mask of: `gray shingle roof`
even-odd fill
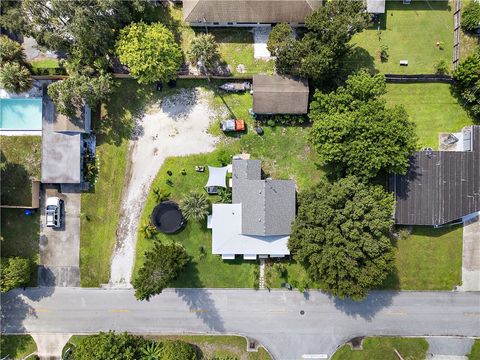
[[[399,175],[392,176],[396,202],[395,209],[395,220],[396,224],[413,225],[441,225],[453,221],[480,210],[480,126],[471,126],[471,151],[420,151],[415,153],[411,160],[411,167],[405,176]]]
[[[295,218],[295,185],[294,181],[288,180],[261,180],[260,175],[261,171],[260,166],[260,161],[250,160],[234,160],[232,166],[233,179],[232,190],[232,204],[242,204],[242,233],[248,235],[270,236],[277,235],[287,235],[291,233],[291,226]]]
[[[306,16],[310,14],[321,6],[322,0],[183,0],[183,18],[185,22],[196,23],[202,23],[204,19],[208,22],[224,22],[265,23],[277,23],[281,22],[294,23],[303,23]]]
[[[253,111],[258,114],[306,114],[308,110],[309,89],[307,80],[296,77],[283,76],[277,75],[254,75],[253,80]]]

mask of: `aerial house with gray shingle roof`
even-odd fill
[[[248,27],[257,26],[267,26],[278,23],[288,23],[292,26],[303,26],[305,17],[311,14],[321,6],[322,0],[183,0],[183,20],[191,26],[244,26]]]
[[[238,159],[232,161],[232,204],[212,204],[212,214],[209,218],[209,226],[212,230],[212,253],[222,255],[222,259],[234,259],[236,255],[242,255],[247,260],[255,260],[258,256],[269,257],[283,257],[290,254],[287,246],[292,224],[295,218],[296,202],[295,182],[291,180],[281,180],[261,179],[261,164],[259,160],[248,160]]]
[[[480,212],[480,126],[467,126],[454,137],[457,146],[455,151],[434,151],[429,149],[417,152],[412,156],[410,167],[406,175],[392,175],[391,182],[395,197],[395,211],[394,218],[396,224],[407,225],[427,225],[440,226],[452,222],[466,220],[470,215]]]
[[[270,115],[277,114],[297,114],[299,115],[308,113],[309,91],[308,80],[297,77],[276,75],[254,75],[253,80],[253,112],[256,114]]]

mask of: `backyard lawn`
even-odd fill
[[[27,206],[31,206],[31,180],[34,179],[40,180],[41,174],[41,136],[0,136],[1,150],[1,162],[6,164],[2,171],[1,192],[1,205]]]
[[[407,338],[385,337],[380,337],[378,338],[367,338],[363,340],[363,349],[354,350],[353,351],[349,345],[344,345],[338,349],[331,359],[334,360],[398,360],[399,356],[396,355],[395,351],[396,349],[404,360],[423,360],[427,357],[428,343],[425,339],[419,338]]]
[[[458,132],[465,126],[474,123],[472,119],[453,95],[452,96],[450,84],[434,83],[419,83],[415,84],[387,84],[387,93],[385,96],[386,100],[389,105],[403,105],[410,117],[415,123],[417,128],[418,144],[419,149],[426,147],[438,148],[438,134],[441,132]]]
[[[453,22],[452,1],[412,1],[410,5],[404,4],[400,1],[386,1],[386,14],[380,16],[380,31],[377,24],[359,34],[355,35],[351,42],[359,48],[357,52],[361,53],[363,48],[371,56],[364,55],[358,63],[354,64],[354,67],[365,67],[374,68],[382,73],[403,74],[431,74],[435,72],[434,64],[443,60],[450,66],[452,62],[453,32]],[[382,46],[387,46],[389,57],[387,62],[380,61],[380,51]],[[409,66],[399,66],[400,60],[409,60]]]
[[[37,347],[33,338],[29,335],[2,335],[0,338],[0,358],[17,359],[23,359],[27,356],[37,351]]]
[[[209,28],[208,33],[213,35],[219,46],[219,51],[221,58],[230,68],[233,76],[244,75],[251,75],[257,73],[272,73],[274,68],[274,61],[254,60],[253,33],[250,28],[239,28],[231,27],[227,29],[223,28]],[[205,27],[191,27],[187,24],[183,23],[182,7],[172,5],[167,9],[160,7],[155,8],[145,15],[146,21],[159,21],[167,25],[173,31],[177,38],[185,55],[185,59],[188,59],[188,52],[190,48],[190,44],[195,34],[204,33]],[[246,67],[243,73],[237,72],[237,65],[242,64]]]

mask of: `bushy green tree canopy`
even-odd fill
[[[199,34],[192,39],[191,46],[189,53],[190,60],[196,64],[199,60],[203,63],[206,69],[209,70],[213,68],[219,59],[218,46],[213,35],[209,34]]]
[[[275,25],[269,35],[267,43],[267,48],[273,56],[277,55],[279,50],[285,48],[289,42],[294,41],[293,36],[293,29],[289,24],[285,23],[280,23]]]
[[[461,62],[453,74],[456,81],[456,85],[459,91],[461,96],[475,117],[480,119],[480,47],[477,48],[474,53]]]
[[[25,55],[24,55],[22,46],[17,42],[12,40],[4,35],[0,35],[0,66],[7,62],[13,62],[24,63],[25,59]]]
[[[304,265],[309,275],[320,284],[322,289],[340,297],[363,298],[370,289],[383,283],[393,266],[393,249],[389,236],[389,230],[393,223],[393,198],[379,186],[368,185],[355,177],[348,177],[332,184],[323,180],[317,185],[299,195],[299,207],[288,245],[295,259]]]
[[[480,27],[480,3],[474,0],[469,2],[465,7],[461,19],[461,26],[464,31],[469,32],[475,31],[476,29]]]
[[[65,52],[83,65],[93,65],[98,58],[112,55],[117,34],[120,29],[135,19],[144,8],[148,6],[148,2],[137,0],[130,1],[116,0],[23,0],[19,6],[9,6],[5,12],[2,21],[7,28],[11,28],[30,36],[34,37],[39,44],[51,50]]]
[[[189,257],[186,251],[181,245],[173,243],[165,244],[159,242],[155,242],[153,249],[145,253],[145,260],[136,277],[132,282],[135,292],[135,297],[139,300],[148,300],[153,295],[161,293],[164,288],[168,287],[171,281],[175,280],[180,273],[189,261]]]
[[[182,61],[182,52],[171,31],[169,30],[161,23],[147,24],[142,22],[138,23],[133,23],[121,30],[119,38],[116,45],[116,50],[121,62],[129,68],[131,75],[137,79],[139,83],[146,84],[153,83],[157,81],[168,81],[175,78]]]
[[[30,72],[27,67],[17,62],[6,62],[1,65],[0,70],[0,87],[4,88],[9,92],[20,93],[24,92],[30,89],[32,85],[32,80]]]
[[[92,108],[96,106],[101,102],[107,100],[113,89],[113,81],[111,75],[102,73],[95,77],[91,77],[77,73],[74,73],[66,79],[52,83],[48,87],[48,94],[54,103],[57,111],[68,116],[75,116],[77,111],[83,109],[84,104],[88,104]]]
[[[72,358],[75,360],[116,360],[120,359],[125,360],[136,360],[141,359],[141,347],[144,342],[143,338],[125,333],[119,334],[112,332],[105,333],[101,331],[99,334],[86,337],[80,341],[80,342],[74,349]]]
[[[341,176],[347,174],[356,175],[364,179],[374,178],[380,171],[400,173],[405,173],[409,165],[409,158],[415,149],[416,141],[414,124],[410,121],[406,112],[402,106],[387,108],[385,102],[380,96],[385,93],[385,80],[382,75],[370,76],[365,70],[349,77],[344,87],[339,87],[335,92],[325,93],[317,91],[311,104],[309,116],[313,124],[309,137],[311,142],[318,152],[322,161]]]
[[[276,68],[279,73],[298,75],[312,79],[317,82],[332,78],[338,70],[340,59],[346,55],[350,49],[349,42],[354,34],[363,30],[367,24],[368,15],[363,1],[339,0],[330,0],[312,14],[305,19],[306,33],[303,38],[297,41],[289,41],[281,46],[276,53],[277,57]]]
[[[32,272],[32,264],[30,260],[25,258],[15,257],[8,258],[1,258],[0,279],[0,292],[6,292],[15,288],[28,285],[30,281],[30,277]]]

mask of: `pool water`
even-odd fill
[[[0,99],[0,130],[42,130],[42,98],[22,98],[16,99]]]

